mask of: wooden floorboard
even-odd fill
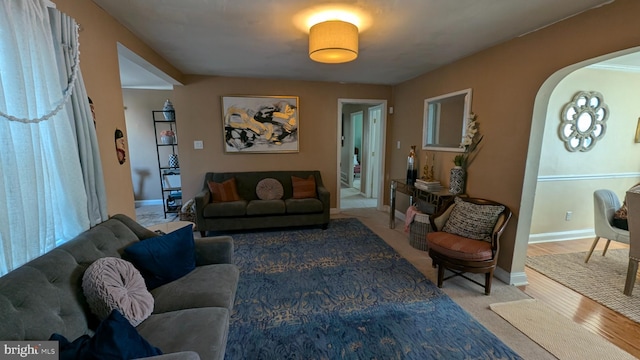
[[[529,268],[525,268],[529,285],[518,287],[532,297],[546,303],[563,315],[573,320],[593,332],[600,335],[637,358],[640,358],[640,325],[617,313],[539,273]],[[528,256],[536,256],[550,254],[588,251],[592,243],[592,239],[577,240],[545,243],[530,244],[527,252]],[[601,239],[592,256],[601,256],[606,241]],[[627,245],[614,242],[610,243],[609,249],[627,248]]]

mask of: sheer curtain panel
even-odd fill
[[[76,78],[70,98],[66,105],[67,112],[71,115],[69,119],[77,142],[79,156],[87,199],[87,208],[90,226],[95,226],[108,218],[106,194],[101,162],[95,128],[87,95],[80,68],[76,69],[79,48],[78,39],[78,26],[74,19],[53,8],[49,9],[51,29],[57,56],[58,71],[60,76],[60,84],[64,88],[76,71]]]
[[[64,105],[72,87],[61,88],[47,8],[43,0],[2,0],[0,4],[0,145],[0,200],[0,274],[3,274],[72,238],[89,227],[86,197],[76,141],[67,110]]]

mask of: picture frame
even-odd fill
[[[299,98],[295,96],[221,96],[222,108],[223,144],[225,153],[299,153]]]
[[[638,119],[635,135],[635,143],[640,143],[640,116]]]

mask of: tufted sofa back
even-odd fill
[[[124,248],[130,244],[157,235],[123,215],[116,215],[110,219],[82,233],[72,240],[14,270],[0,278],[0,340],[47,340],[53,332],[59,333],[70,339],[74,339],[84,334],[92,334],[92,330],[97,324],[97,319],[92,316],[82,291],[82,276],[87,267],[94,261],[102,257],[121,257]]]

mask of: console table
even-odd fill
[[[417,198],[435,206],[435,212],[439,211],[442,205],[448,200],[455,196],[465,196],[461,194],[458,195],[450,193],[448,189],[433,192],[420,189],[412,185],[407,184],[405,180],[396,179],[391,180],[390,193],[390,213],[389,226],[391,229],[395,228],[395,209],[396,193],[399,192],[409,196],[410,205],[414,203],[414,198]]]

